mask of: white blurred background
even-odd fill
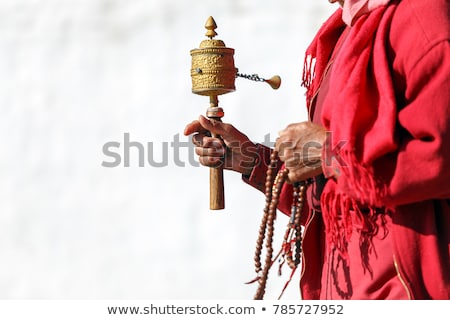
[[[284,79],[281,88],[275,92],[267,85],[236,79],[236,92],[218,97],[225,112],[224,121],[234,124],[256,142],[262,142],[267,134],[273,141],[280,130],[290,123],[305,120],[304,91],[300,84],[305,49],[325,18],[337,8],[326,0],[29,0],[0,0],[0,299],[251,299],[257,286],[243,284],[254,277],[253,254],[265,196],[243,183],[237,173],[225,172],[226,209],[215,213],[209,210],[209,170],[191,165],[187,146],[177,155],[171,145],[176,137],[183,142],[191,140],[182,134],[185,125],[207,111],[208,99],[191,93],[190,50],[197,47],[204,38],[206,18],[212,14],[218,25],[218,37],[235,50],[235,63],[241,73],[257,73],[266,78],[278,73]],[[137,151],[132,151],[130,167],[105,168],[101,161],[112,161],[103,154],[103,145],[110,141],[124,142],[124,133],[129,133],[131,140],[143,143],[155,163],[168,159],[165,167],[139,166]],[[279,279],[274,268],[270,274],[266,298],[276,298],[288,277],[288,270]],[[299,298],[298,274],[284,297]],[[277,219],[276,234],[281,237],[288,219],[283,216]]]

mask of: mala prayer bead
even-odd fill
[[[260,300],[264,297],[269,271],[274,262],[281,255],[281,259],[279,272],[281,272],[281,268],[285,261],[292,270],[291,279],[301,260],[302,231],[300,221],[304,200],[305,186],[304,182],[294,184],[293,191],[293,201],[291,209],[291,216],[284,237],[282,247],[277,256],[273,260],[273,244],[274,226],[281,190],[288,177],[289,170],[285,168],[278,171],[275,177],[274,176],[279,159],[276,150],[271,155],[271,160],[266,174],[265,193],[265,205],[256,245],[254,260],[257,277],[249,283],[258,281],[258,288],[254,297],[255,300]],[[261,257],[265,240],[266,255],[263,266],[261,262]],[[280,299],[290,280],[288,280],[279,298]]]

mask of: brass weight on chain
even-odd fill
[[[262,78],[255,74],[251,75],[240,74],[234,64],[234,49],[226,47],[223,40],[213,39],[217,34],[215,30],[217,26],[213,18],[209,17],[206,22],[205,27],[207,31],[205,35],[209,38],[202,41],[197,49],[192,49],[190,52],[192,59],[191,70],[192,88],[192,92],[199,95],[209,96],[210,100],[210,105],[206,113],[207,117],[219,122],[224,115],[223,109],[218,106],[218,96],[224,94],[235,91],[235,81],[236,77],[241,77],[255,81],[260,81],[268,83],[274,89],[278,89],[281,83],[281,79],[278,75],[267,80]],[[210,168],[210,210],[216,210],[224,209],[224,197],[223,166]],[[217,134],[212,137],[221,138]]]

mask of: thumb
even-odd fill
[[[199,120],[198,120],[202,127],[207,130],[214,134],[220,135],[222,139],[228,147],[235,142],[242,143],[249,141],[247,136],[235,128],[233,125],[219,121],[213,120],[208,119],[203,116],[200,116]]]
[[[226,128],[225,130],[226,125],[223,122],[211,119],[211,120],[201,115],[199,118],[199,123],[200,121],[201,126],[212,133],[220,135],[226,134]]]

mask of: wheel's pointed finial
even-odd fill
[[[215,30],[217,27],[216,23],[212,16],[210,16],[207,20],[205,24],[205,28],[208,30],[205,35],[211,39],[217,35],[217,34],[215,31]]]

